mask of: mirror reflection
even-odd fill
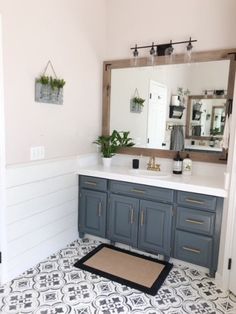
[[[223,135],[226,110],[226,103],[227,99],[225,98],[213,96],[206,98],[200,95],[195,96],[189,96],[188,106],[190,106],[190,116],[188,117],[190,122],[188,132],[188,136],[193,138],[194,137],[206,137],[215,136],[222,137]]]
[[[110,122],[110,129],[123,130],[130,130],[130,134],[136,143],[136,147],[172,150],[195,149],[221,151],[220,144],[224,128],[225,114],[226,92],[228,80],[229,64],[229,60],[223,60],[219,61],[215,61],[186,64],[170,64],[147,67],[112,69],[111,74]],[[212,137],[214,137],[214,144],[212,147]]]

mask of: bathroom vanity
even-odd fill
[[[209,178],[204,183],[200,184],[201,178],[197,177],[186,178],[172,175],[160,178],[144,178],[134,174],[127,169],[120,167],[105,170],[100,165],[89,169],[81,169],[79,173],[79,233],[82,238],[85,233],[108,239],[113,243],[117,242],[125,244],[137,249],[155,254],[161,254],[167,260],[171,257],[208,268],[212,277],[215,273],[217,268],[223,201],[225,190],[217,183]]]
[[[114,130],[128,130],[135,143],[134,147],[122,148],[119,153],[138,156],[157,156],[161,158],[173,159],[176,154],[170,144],[172,126],[178,126],[185,130],[185,147],[193,161],[223,164],[227,163],[227,153],[216,145],[222,138],[225,117],[231,113],[234,92],[235,64],[234,57],[235,49],[195,52],[193,62],[186,67],[184,54],[177,55],[173,64],[169,64],[164,56],[158,56],[151,67],[147,58],[139,58],[137,67],[133,67],[130,59],[105,61],[103,69],[103,100],[102,135],[109,135]],[[189,177],[169,175],[145,176],[145,170],[134,173],[126,167],[114,167],[107,169],[97,166],[79,170],[79,232],[81,237],[86,233],[109,239],[112,243],[117,242],[126,244],[143,251],[163,255],[166,260],[171,257],[208,268],[212,277],[217,269],[223,205],[223,200],[227,195],[222,177],[216,178],[217,172],[208,170],[206,175],[199,175],[205,171],[200,168],[195,175]],[[188,97],[182,97],[182,106],[176,106],[186,110],[183,115],[173,117],[171,110],[173,98],[178,98],[176,94],[182,85],[188,92]],[[138,89],[145,102],[141,111],[135,112],[129,108],[133,92]],[[186,157],[186,151],[182,149],[175,149],[181,151],[182,158]],[[210,140],[215,136],[213,148]],[[221,90],[214,90],[218,86]]]

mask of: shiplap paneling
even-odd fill
[[[18,241],[22,241],[21,237],[25,235],[27,244],[31,241],[27,241],[27,234],[34,232],[36,230],[40,229],[46,225],[51,225],[54,221],[71,214],[77,211],[77,200],[75,199],[55,207],[49,209],[37,214],[37,220],[35,215],[31,216],[26,219],[18,220],[17,222],[13,223],[8,226],[7,235],[8,240],[11,246],[11,242],[15,240]]]
[[[63,247],[64,247],[71,242],[71,239],[75,239],[77,236],[77,231],[75,225],[73,228],[69,227],[69,228],[51,238],[50,238],[29,250],[23,253],[16,258],[10,261],[8,267],[8,280],[14,278],[28,269],[32,267],[49,256],[58,251]],[[77,223],[74,220],[74,225]],[[71,233],[73,229],[74,234]],[[53,247],[53,252],[51,251]]]
[[[7,189],[6,193],[7,199],[7,224],[6,228],[7,240],[7,252],[8,278],[9,280],[31,267],[78,237],[77,227],[78,205],[78,180],[77,171],[78,159],[75,157],[66,159],[20,165],[7,168]]]
[[[77,199],[78,195],[78,189],[77,185],[68,188],[62,189],[58,191],[47,194],[49,195],[44,195],[37,198],[31,199],[22,203],[10,206],[8,206],[8,210],[6,214],[7,216],[7,220],[9,225],[19,220],[22,220],[28,217],[33,216],[50,209],[61,205],[62,204],[69,202],[75,199]]]
[[[74,223],[76,220],[77,214],[74,212],[68,216],[64,216],[59,219],[56,218],[55,221],[48,224],[45,221],[45,225],[35,230],[31,233],[29,233],[13,241],[9,242],[9,247],[8,256],[9,260],[17,259],[19,255],[35,247],[41,243],[70,228],[70,227],[75,225]]]
[[[6,193],[7,201],[7,206],[9,206],[20,203],[45,195],[47,195],[54,192],[59,191],[68,187],[71,187],[76,185],[78,181],[76,175],[71,173],[60,176],[49,178],[36,182],[32,182],[7,189],[7,195]]]
[[[37,162],[37,166],[35,163],[24,164],[19,166],[15,165],[7,167],[7,178],[6,182],[7,188],[33,182],[36,181],[45,180],[46,178],[50,178],[58,176],[65,174],[72,173],[76,171],[79,158],[75,157],[73,158],[63,159]],[[80,158],[83,160],[83,157]]]

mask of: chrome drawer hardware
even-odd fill
[[[141,226],[145,225],[144,224],[144,210],[142,210],[141,213]]]
[[[130,223],[133,224],[134,222],[134,210],[131,206],[131,210]]]
[[[145,194],[145,191],[143,190],[136,189],[132,189],[131,192],[142,193],[140,194]]]
[[[205,202],[204,201],[200,201],[192,199],[186,198],[185,201],[191,203],[203,205]]]
[[[187,251],[199,254],[201,253],[201,251],[196,249],[183,246],[182,249]]]
[[[95,186],[98,184],[95,182],[89,181],[85,181],[85,184]]]
[[[189,219],[184,220],[189,223],[201,225],[205,223],[202,221],[200,221]]]
[[[100,200],[98,207],[98,216],[101,217],[102,213],[102,203]]]

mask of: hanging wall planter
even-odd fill
[[[130,112],[135,113],[141,113],[144,105],[145,99],[140,98],[138,91],[138,89],[136,88],[134,93],[134,97],[132,99],[131,97],[130,104]]]
[[[35,86],[35,100],[36,102],[47,103],[63,105],[63,88],[66,82],[62,79],[57,78],[54,68],[50,60],[48,62],[45,69],[43,73],[40,77],[36,79]],[[49,66],[50,66],[53,72],[54,76],[54,77],[45,75]]]

